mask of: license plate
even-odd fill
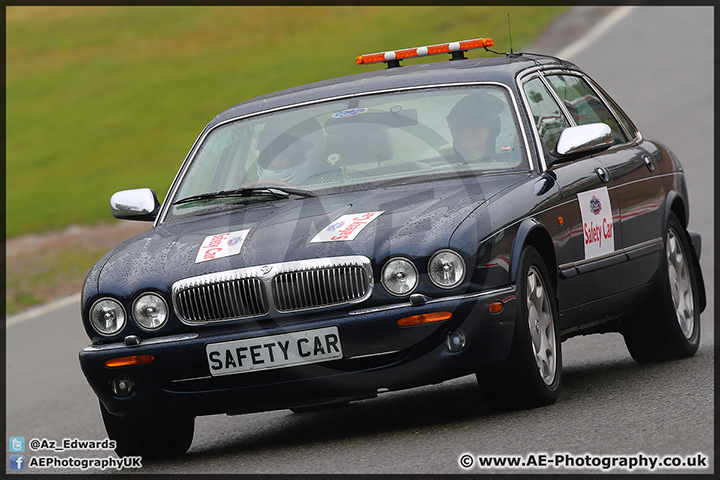
[[[273,369],[313,363],[342,358],[343,354],[337,327],[327,327],[318,329],[303,331],[210,344],[205,347],[211,375],[215,376]]]

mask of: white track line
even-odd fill
[[[5,324],[6,328],[20,323],[26,320],[38,317],[51,312],[55,310],[69,305],[75,302],[80,302],[80,294],[78,293],[48,303],[7,318]],[[78,317],[80,314],[79,309],[78,311]]]
[[[637,6],[623,6],[616,8],[583,36],[556,54],[557,57],[568,60],[575,55],[590,45],[596,42],[608,30],[634,10]]]
[[[588,46],[595,42],[609,29],[629,14],[637,6],[624,6],[616,8],[586,34],[556,54],[557,57],[568,60]],[[66,306],[80,299],[79,293],[69,296],[7,318],[6,327],[20,323],[26,320],[40,316]]]

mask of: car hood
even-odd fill
[[[121,244],[106,254],[89,274],[84,295],[88,295],[95,285],[100,292],[129,296],[140,290],[156,290],[167,292],[174,281],[203,274],[290,261],[351,255],[366,255],[376,266],[392,255],[401,255],[411,258],[426,256],[439,248],[447,247],[450,237],[461,222],[490,198],[528,175],[506,174],[463,180],[441,181],[304,198],[297,197],[237,207],[233,210],[160,225]]]

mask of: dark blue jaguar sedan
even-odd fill
[[[118,455],[168,456],[185,453],[192,442],[195,416],[289,409],[298,412],[377,396],[378,392],[427,385],[474,373],[488,403],[530,408],[555,402],[560,388],[562,368],[561,342],[575,335],[620,331],[633,358],[642,363],[692,356],[698,348],[705,293],[699,262],[701,237],[688,231],[688,194],[681,163],[662,143],[647,140],[614,101],[574,64],[547,56],[513,53],[485,59],[465,59],[465,50],[493,46],[489,38],[357,57],[357,63],[386,62],[389,68],[307,85],[246,101],[219,114],[203,130],[184,161],[161,206],[151,189],[122,190],[111,197],[111,209],[116,218],[155,222],[152,229],[117,246],[100,259],[88,274],[82,293],[82,318],[91,343],[80,352],[81,368],[98,397],[108,436],[116,441]],[[402,59],[446,52],[453,61],[400,66]]]

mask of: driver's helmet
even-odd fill
[[[488,157],[492,158],[496,153],[496,142],[501,130],[499,114],[505,107],[504,102],[488,92],[475,92],[464,97],[457,102],[447,117],[448,124],[452,138],[455,151],[466,160],[473,160]]]
[[[322,159],[324,152],[324,138],[322,128],[317,120],[310,118],[299,121],[295,118],[280,116],[269,121],[260,133],[257,146],[260,151],[258,159],[257,170],[259,180],[275,179],[292,184],[297,184],[316,174],[323,168]]]

